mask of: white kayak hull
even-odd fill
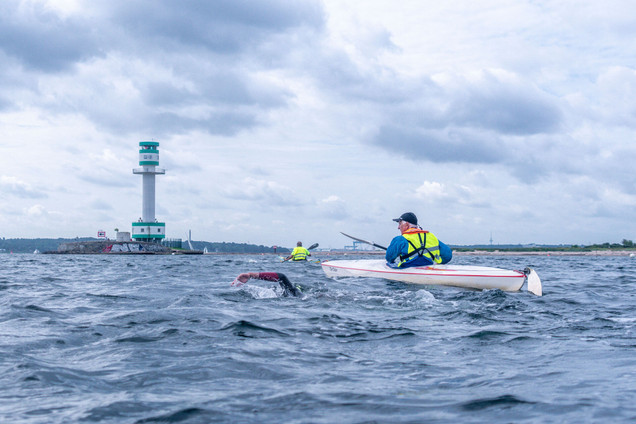
[[[525,271],[516,271],[490,267],[459,265],[436,265],[398,269],[389,267],[384,260],[335,260],[322,262],[322,267],[326,275],[331,278],[350,277],[373,277],[416,284],[451,286],[478,289],[498,289],[511,292],[520,290],[527,278]],[[534,294],[541,295],[539,282],[539,292]],[[534,271],[530,270],[535,275]]]

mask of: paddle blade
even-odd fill
[[[537,273],[531,268],[526,268],[527,274],[526,272],[527,278],[527,290],[532,293],[538,296],[542,296],[542,286],[541,281]]]
[[[311,250],[318,247],[320,245],[317,243],[315,243],[311,245],[308,249],[309,250]]]

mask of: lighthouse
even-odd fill
[[[165,174],[165,169],[157,168],[159,164],[159,143],[154,141],[141,141],[139,144],[139,162],[140,168],[133,169],[133,174],[141,174],[143,183],[142,190],[143,195],[142,206],[142,215],[137,222],[132,222],[132,238],[137,241],[145,241],[160,242],[165,236],[165,223],[157,221],[155,217],[155,176]]]

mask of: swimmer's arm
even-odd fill
[[[254,279],[258,279],[259,277],[259,273],[254,272],[250,272],[246,273],[240,273],[232,283],[233,287],[235,285],[239,286],[246,283],[249,280],[253,278]]]
[[[257,279],[269,281],[279,281],[279,274],[274,272],[248,272],[240,274],[236,278],[232,284],[233,286],[235,285],[239,286],[246,283],[249,279]]]

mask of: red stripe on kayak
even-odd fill
[[[440,273],[441,274],[433,273],[425,273],[401,272],[389,270],[373,270],[361,268],[355,268],[333,265],[325,263],[321,266],[329,266],[335,268],[341,269],[361,271],[379,273],[383,273],[403,275],[414,275],[425,276],[430,275],[452,277],[469,277],[492,278],[518,278],[525,277],[525,274],[519,273],[519,271],[511,271],[520,274],[518,275],[494,275],[472,274],[457,274],[451,275]],[[462,272],[457,270],[452,270],[455,272]],[[444,270],[447,271],[452,271],[450,270]]]

